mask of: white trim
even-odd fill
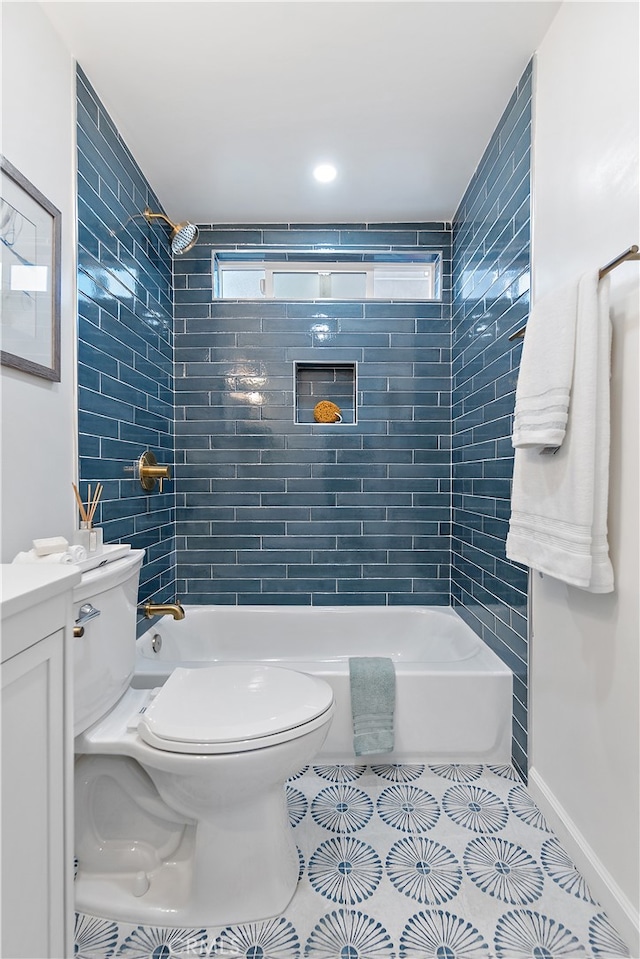
[[[529,792],[588,884],[592,892],[602,905],[609,918],[629,947],[631,957],[640,957],[640,915],[636,907],[627,897],[557,798],[536,769],[532,768],[529,773]]]
[[[413,302],[441,301],[436,295],[437,270],[439,261],[426,261],[400,262],[393,260],[377,261],[301,260],[219,260],[218,251],[212,251],[212,271],[214,282],[214,299],[238,299],[238,296],[226,297],[220,294],[221,282],[215,280],[225,272],[234,271],[253,272],[261,274],[260,283],[263,292],[259,299],[284,299],[274,295],[274,273],[308,273],[326,276],[334,273],[363,274],[366,279],[366,290],[362,296],[348,297],[322,296],[322,283],[317,297],[309,298],[309,301],[341,300],[350,299],[359,300],[380,299],[405,300]],[[411,279],[418,276],[425,280],[426,293],[418,296],[395,297],[391,298],[374,294],[375,274],[393,270],[400,280],[403,275]],[[308,300],[303,297],[294,297],[295,300]]]

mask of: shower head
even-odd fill
[[[197,241],[199,231],[197,226],[189,222],[184,222],[173,227],[171,238],[171,249],[174,254],[179,255],[191,249]]]
[[[171,228],[171,250],[174,255],[180,255],[191,249],[195,244],[197,240],[199,231],[196,225],[187,221],[175,225],[164,213],[153,213],[148,207],[143,211],[143,215],[149,223],[152,219],[159,218],[165,220]]]

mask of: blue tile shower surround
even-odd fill
[[[298,849],[300,876],[296,893],[282,915],[256,922],[215,927],[173,928],[133,924],[78,913],[75,926],[75,959],[170,959],[174,957],[235,957],[245,959],[532,959],[629,959],[628,949],[511,767],[470,765],[373,765],[314,765],[290,780],[286,787],[290,820]]]
[[[104,494],[94,521],[104,529],[105,543],[125,542],[146,550],[138,598],[164,601],[175,598],[175,498],[172,482],[165,483],[163,492],[145,493],[136,479],[124,471],[149,447],[161,462],[174,463],[173,343],[173,282],[167,228],[149,224],[139,215],[146,206],[161,212],[159,202],[80,66],[77,70],[78,252],[78,381],[80,478],[83,494],[88,484],[104,483]]]
[[[81,480],[106,484],[98,518],[108,542],[128,541],[147,550],[139,599],[168,600],[179,594],[190,602],[377,604],[453,602],[461,614],[514,670],[514,761],[524,773],[527,719],[526,579],[522,570],[505,561],[504,548],[511,468],[510,417],[520,347],[506,348],[506,336],[527,317],[528,275],[530,68],[519,84],[454,219],[453,236],[449,223],[248,225],[205,226],[195,250],[171,264],[164,225],[148,226],[138,215],[144,207],[162,208],[80,67],[78,73],[79,343],[79,413]],[[443,297],[440,303],[283,303],[211,302],[211,251],[303,252],[330,246],[345,254],[364,247],[383,252],[442,250]],[[293,423],[293,370],[295,363],[358,364],[358,423],[337,428]],[[178,465],[177,502],[171,484],[149,496],[123,471],[147,447]],[[177,331],[175,359],[178,390],[174,407],[173,326]],[[453,384],[450,361],[453,285]]]
[[[174,262],[178,591],[187,603],[366,604],[450,604],[450,292],[451,232],[449,223],[201,226],[199,244]],[[341,254],[364,248],[387,252],[443,252],[442,300],[435,302],[308,302],[212,300],[212,251],[309,251],[330,246]],[[329,425],[295,422],[295,364],[357,366],[358,422]]]
[[[514,674],[513,727],[513,761],[523,776],[527,773],[527,571],[507,560],[504,547],[508,525],[513,456],[510,438],[515,389],[522,342],[509,343],[508,336],[526,322],[529,306],[530,239],[530,172],[532,64],[528,65],[494,133],[453,219],[452,397],[452,603],[463,618],[512,669]]]

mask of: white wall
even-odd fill
[[[1,150],[4,156],[62,212],[62,289],[61,382],[56,384],[4,367],[0,368],[2,465],[1,478],[2,562],[10,561],[18,550],[30,547],[33,537],[63,534],[70,537],[75,519],[72,485],[75,473],[75,238],[74,63],[37,3],[4,2],[2,6],[2,128]]]
[[[638,332],[640,263],[627,263],[611,273],[613,318],[612,424],[609,535],[617,588],[613,594],[595,596],[534,573],[532,579],[532,723],[531,788],[628,944],[634,957],[640,955],[637,927],[639,886],[639,728],[638,399]],[[608,261],[640,239],[638,165],[638,7],[635,3],[565,2],[542,43],[537,56],[533,186],[533,286],[535,298]]]

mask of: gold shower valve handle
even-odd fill
[[[138,462],[138,473],[141,485],[147,491],[152,491],[157,480],[159,483],[159,491],[161,494],[163,479],[171,479],[171,468],[167,465],[158,465],[154,454],[150,451],[145,451],[141,456]]]

